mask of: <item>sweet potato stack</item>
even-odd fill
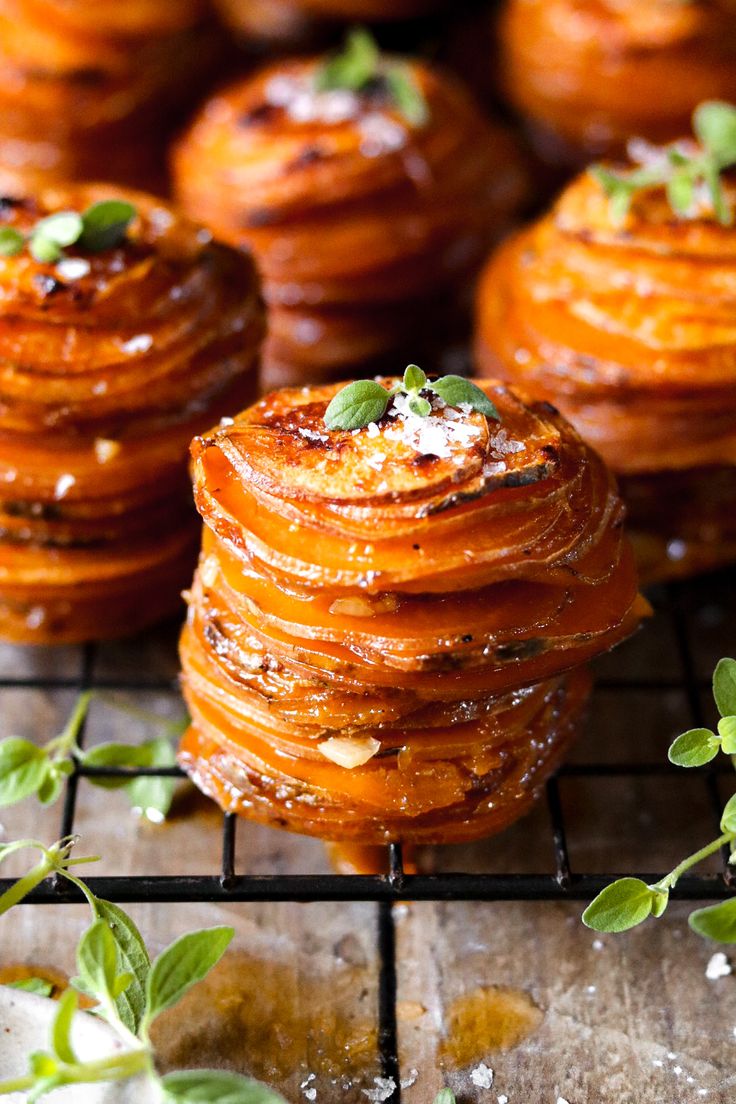
[[[514,145],[505,132],[487,122],[460,83],[418,61],[391,60],[423,98],[427,115],[412,122],[399,110],[379,77],[362,91],[315,90],[326,59],[279,61],[210,99],[179,144],[173,163],[178,196],[185,210],[211,227],[221,239],[251,247],[262,271],[270,328],[263,356],[266,386],[312,382],[381,370],[398,355],[417,356],[416,349],[429,349],[437,362],[445,345],[455,340],[458,321],[467,317],[470,284],[488,247],[508,221],[523,192],[523,175]]]
[[[317,36],[324,28],[338,22],[375,22],[409,20],[435,13],[440,8],[450,6],[448,0],[215,0],[216,6],[223,18],[234,30],[242,35],[246,44],[262,39],[299,44]]]
[[[354,432],[325,429],[325,410],[339,385],[292,389],[272,394],[193,444],[195,500],[205,522],[203,546],[181,643],[184,691],[193,721],[180,750],[180,761],[198,785],[227,809],[278,826],[335,840],[439,842],[475,838],[498,830],[525,812],[573,737],[587,694],[588,678],[581,665],[630,634],[642,613],[631,552],[622,532],[622,505],[604,465],[549,404],[527,404],[502,385],[485,384],[501,416],[500,422],[435,401],[429,418],[414,416],[397,400],[382,419]]]
[[[228,409],[236,409],[255,395],[255,368],[263,324],[255,272],[248,256],[211,242],[208,234],[156,201],[139,193],[117,193],[134,204],[139,214],[122,244],[93,254],[80,251],[54,265],[36,262],[27,249],[0,261],[0,637],[17,642],[50,643],[108,637],[133,631],[176,609],[196,555],[195,517],[186,470],[187,447],[193,435]],[[45,193],[37,199],[2,203],[0,225],[26,232],[41,218],[59,210],[82,212],[93,202],[112,198],[110,187],[85,186]]]
[[[581,166],[594,157],[622,154],[629,138],[637,135],[656,142],[674,140],[687,131],[691,113],[698,102],[708,99],[736,100],[736,7],[729,0],[506,0],[500,23],[502,84],[505,95],[527,120],[538,152],[550,163]]]
[[[736,233],[733,226],[720,224],[707,204],[690,218],[676,217],[661,186],[638,191],[627,219],[619,219],[599,183],[587,173],[572,183],[549,214],[501,247],[486,269],[479,290],[476,347],[480,369],[491,378],[499,376],[555,403],[619,476],[642,573],[647,580],[684,576],[736,560]],[[726,205],[736,204],[734,179],[723,178]]]
[[[107,179],[123,184],[158,190],[165,180],[163,151],[168,123],[196,94],[198,79],[213,60],[216,40],[209,24],[204,0],[0,0],[0,194],[26,195],[67,180]]]

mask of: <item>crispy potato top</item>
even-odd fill
[[[431,414],[424,419],[402,409],[401,397],[391,403],[382,419],[356,431],[328,430],[324,422],[327,405],[344,384],[284,390],[270,394],[230,423],[221,426],[193,445],[195,456],[210,445],[221,449],[246,486],[255,486],[273,496],[335,504],[367,506],[393,501],[440,499],[449,505],[461,498],[475,497],[501,486],[520,486],[547,478],[557,467],[563,435],[555,410],[544,403],[528,406],[501,384],[483,383],[483,388],[499,409],[501,423],[468,409],[454,409],[435,397]],[[388,377],[380,382],[388,389],[397,381]]]

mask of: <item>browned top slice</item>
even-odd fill
[[[206,446],[219,446],[246,485],[259,489],[272,496],[341,505],[369,506],[381,503],[476,496],[501,486],[518,486],[547,478],[557,469],[563,439],[556,411],[546,404],[528,405],[502,385],[487,381],[480,384],[502,415],[500,423],[468,408],[454,409],[434,400],[432,413],[423,419],[401,409],[402,397],[392,403],[382,419],[356,431],[327,430],[324,418],[329,401],[344,384],[277,391],[265,397],[231,423],[221,426],[194,444],[195,457]],[[388,391],[396,381],[388,378],[381,381]]]

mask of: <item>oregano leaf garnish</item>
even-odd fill
[[[642,142],[630,143],[629,153],[641,163],[634,169],[621,171],[602,165],[595,165],[589,170],[609,198],[612,219],[617,223],[625,220],[637,192],[663,185],[672,211],[680,218],[690,218],[701,213],[701,201],[706,198],[717,221],[724,226],[733,225],[734,213],[726,199],[720,174],[736,164],[736,107],[720,101],[705,101],[694,110],[692,124],[697,143],[684,142],[662,147],[651,147]]]
[[[690,915],[688,921],[692,930],[703,937],[712,939],[721,943],[736,943],[736,898],[693,911]]]
[[[221,957],[233,936],[233,928],[215,928],[183,934],[151,964],[148,952],[136,925],[119,906],[98,899],[84,882],[69,870],[72,865],[92,860],[71,858],[72,838],[47,847],[37,841],[21,840],[0,847],[0,860],[29,846],[41,851],[42,860],[0,898],[0,913],[22,900],[46,877],[55,873],[69,880],[84,894],[93,912],[93,922],[81,937],[77,949],[79,976],[62,996],[52,1024],[49,1049],[28,1055],[27,1075],[0,1083],[0,1095],[23,1092],[25,1100],[36,1101],[56,1088],[67,1085],[110,1083],[144,1077],[154,1089],[155,1098],[170,1104],[285,1104],[281,1096],[264,1084],[238,1074],[204,1069],[170,1072],[160,1077],[148,1028],[158,1014],[177,1003],[188,990],[205,977]],[[78,1010],[77,989],[96,1002],[96,1010],[119,1036],[119,1045],[108,1057],[83,1059],[76,1054],[72,1042],[72,1030]],[[136,993],[135,1000],[125,1005],[125,996]],[[133,1016],[126,1015],[135,1005]]]
[[[388,391],[375,381],[361,380],[349,384],[334,396],[327,408],[325,415],[325,425],[330,430],[338,429],[347,430],[359,429],[379,419],[385,414],[390,398]]]
[[[687,731],[676,738],[669,749],[667,758],[675,765],[683,767],[699,767],[709,762],[718,754],[720,747],[720,740],[708,729],[700,728]]]
[[[314,79],[314,88],[319,92],[342,90],[383,98],[400,113],[411,126],[422,127],[429,118],[428,106],[408,64],[404,61],[386,57],[382,54],[374,38],[366,28],[358,27],[349,32],[342,50],[327,58],[317,70]]]
[[[78,739],[93,697],[90,691],[80,695],[62,732],[44,745],[39,746],[23,738],[12,736],[0,741],[0,807],[14,804],[33,795],[44,805],[52,804],[59,796],[65,780],[77,764],[102,771],[106,769],[167,768],[176,765],[175,752],[168,737],[156,737],[138,744],[110,743],[96,745],[89,749],[81,749]],[[163,820],[170,808],[177,780],[171,777],[123,775],[106,775],[101,773],[86,775],[90,784],[110,789],[124,789],[134,809],[139,810],[151,821]],[[176,736],[180,723],[152,714],[133,713],[149,723],[159,725]],[[129,707],[109,701],[114,706],[130,712]]]
[[[63,250],[74,245],[87,252],[95,253],[117,247],[125,241],[129,226],[137,216],[137,209],[126,201],[113,199],[98,201],[81,213],[73,211],[62,211],[43,217],[25,234],[13,226],[0,226],[0,256],[10,257],[18,255],[27,247],[33,259],[42,264],[57,264],[65,255]]]
[[[736,852],[736,793],[725,804],[720,821],[721,835],[683,860],[668,874],[652,885],[631,877],[619,879],[603,889],[585,911],[582,918],[585,925],[601,932],[621,932],[640,924],[650,916],[661,917],[667,906],[670,892],[684,873],[725,847],[731,847],[731,863]],[[675,766],[698,767],[710,762],[721,750],[732,757],[736,752],[736,661],[728,658],[719,661],[713,676],[713,692],[717,707],[722,714],[717,733],[705,728],[692,729],[677,737],[669,749],[669,759]],[[736,942],[736,898],[694,912],[690,915],[690,927],[699,934],[723,942]]]
[[[419,366],[410,363],[405,370],[402,380],[389,391],[376,381],[360,380],[347,385],[336,394],[328,405],[325,415],[325,424],[328,430],[356,430],[381,419],[388,409],[390,400],[400,394],[406,395],[409,411],[419,417],[428,417],[432,411],[431,397],[436,394],[448,406],[469,408],[500,422],[500,416],[495,406],[480,387],[463,377],[455,375],[448,375],[431,381]]]

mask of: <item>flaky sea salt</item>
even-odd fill
[[[394,1093],[396,1089],[396,1083],[392,1077],[386,1078],[377,1076],[374,1079],[375,1088],[361,1090],[366,1097],[375,1104],[384,1104]]]
[[[406,143],[408,136],[408,132],[402,125],[379,112],[371,112],[359,121],[358,127],[361,138],[360,151],[366,158],[372,158],[401,149]]]
[[[493,1070],[484,1063],[480,1063],[476,1068],[471,1071],[470,1078],[473,1084],[479,1088],[488,1089],[492,1087],[494,1075]]]
[[[732,973],[732,967],[726,955],[722,952],[716,952],[711,957],[706,967],[705,975],[708,980],[716,980],[728,976]]]
[[[64,258],[55,265],[57,275],[63,280],[67,280],[72,281],[80,279],[88,275],[92,269],[90,263],[87,259],[81,258]]]

